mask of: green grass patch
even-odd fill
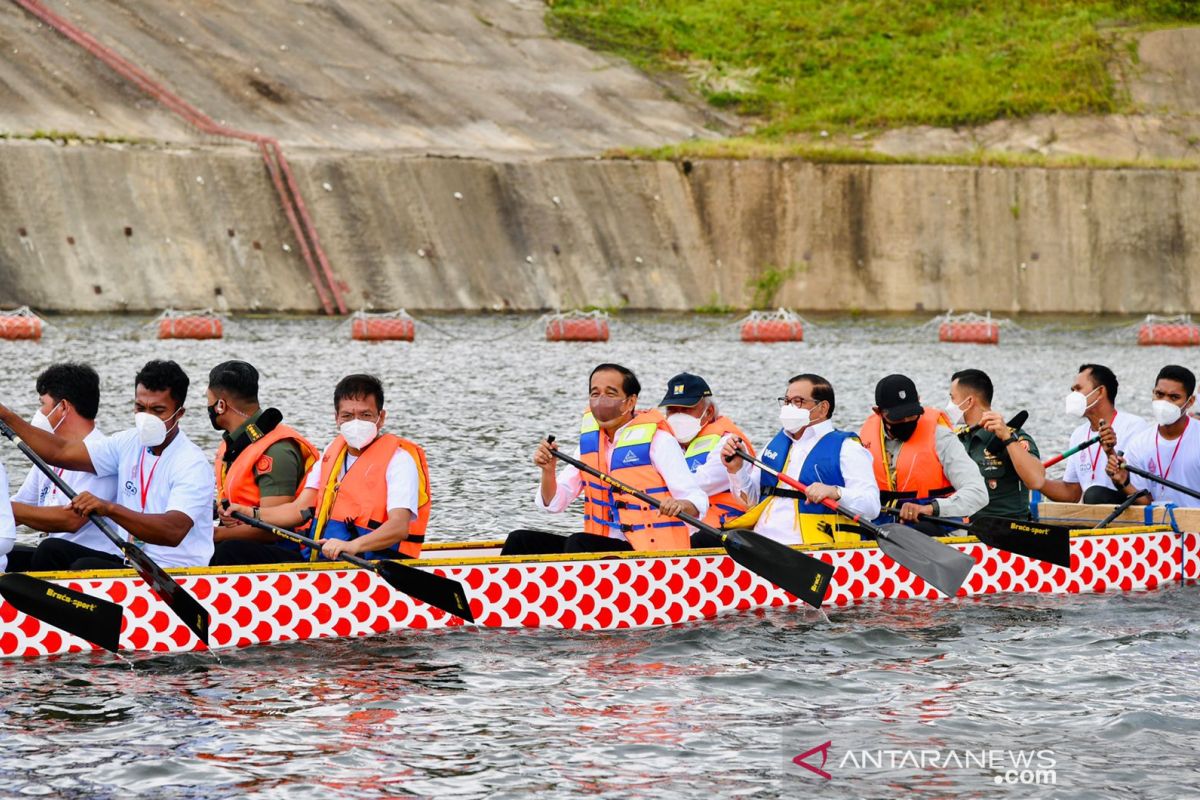
[[[1129,110],[1108,69],[1115,59],[1130,59],[1119,32],[1135,28],[1200,21],[1200,0],[724,0],[549,0],[548,22],[556,32],[580,42],[624,57],[645,70],[682,70],[712,104],[761,118],[758,135],[767,138],[820,129],[875,128],[914,124],[957,125],[1044,113],[1109,113]]]

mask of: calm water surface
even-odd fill
[[[466,631],[403,633],[365,640],[308,643],[168,658],[95,656],[0,663],[0,796],[362,798],[420,796],[768,797],[1200,797],[1200,659],[1195,655],[1200,605],[1195,586],[1148,593],[1075,597],[993,597],[978,601],[872,603],[829,613],[795,610],[733,616],[697,625],[635,632]],[[950,372],[970,366],[988,370],[997,384],[996,406],[1007,413],[1029,409],[1031,430],[1046,454],[1064,448],[1072,423],[1061,416],[1061,401],[1080,362],[1108,362],[1123,381],[1117,405],[1145,416],[1154,375],[1165,362],[1198,367],[1191,351],[1135,347],[1123,321],[1096,320],[1056,329],[1034,321],[996,347],[940,345],[913,320],[817,320],[805,344],[742,345],[726,318],[632,317],[614,323],[610,344],[545,344],[533,317],[432,317],[412,345],[350,343],[346,328],[327,320],[238,320],[221,342],[158,342],[135,318],[58,318],[41,344],[0,343],[0,401],[32,414],[36,372],[65,357],[90,361],[103,377],[102,427],[111,432],[130,424],[133,373],[148,357],[176,358],[196,382],[184,429],[207,449],[217,441],[204,416],[202,393],[208,368],[226,358],[246,358],[263,371],[262,398],[322,446],[333,434],[332,386],[342,374],[362,370],[378,373],[388,388],[389,427],[427,446],[436,500],[430,535],[442,538],[492,538],[518,526],[574,530],[577,516],[546,517],[529,506],[536,477],[528,456],[538,437],[550,432],[573,441],[592,364],[616,360],[635,369],[645,385],[644,404],[658,402],[668,377],[684,369],[706,375],[722,408],[760,442],[771,434],[783,383],[793,373],[815,371],[834,382],[840,425],[855,428],[868,411],[875,381],[892,370],[909,373],[929,403],[943,403]],[[792,757],[828,742],[828,781],[790,763]],[[26,470],[18,452],[0,442],[0,458],[17,479]],[[860,760],[864,751],[882,760],[882,768]]]

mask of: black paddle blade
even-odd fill
[[[379,575],[393,587],[401,592],[471,623],[475,622],[463,586],[457,581],[393,561],[379,561],[370,563]]]
[[[7,573],[0,576],[0,595],[15,608],[28,615],[113,652],[118,651],[123,609],[121,605],[21,573]]]
[[[880,526],[878,537],[878,544],[885,554],[917,575],[948,596],[954,596],[975,564],[973,557],[913,529],[897,523]]]
[[[1042,524],[1038,522],[1022,521],[985,516],[973,519],[969,531],[986,545],[1030,558],[1065,567],[1070,567],[1070,530],[1063,526]]]
[[[210,623],[210,614],[194,597],[135,545],[122,546],[123,552],[130,564],[144,581],[148,584],[180,620],[207,646]]]
[[[821,607],[834,570],[832,564],[795,550],[762,535],[746,530],[724,531],[723,540],[726,551],[735,562],[789,592],[804,602],[815,608]]]

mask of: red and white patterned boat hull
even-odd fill
[[[618,558],[499,558],[493,546],[467,544],[431,549],[420,565],[464,583],[478,625],[485,627],[544,627],[587,631],[660,626],[706,619],[734,611],[800,605],[797,599],[740,567],[724,554],[623,556]],[[249,568],[239,572],[204,569],[178,572],[182,585],[212,612],[210,647],[225,648],[319,638],[363,636],[401,630],[465,626],[463,621],[398,593],[371,572],[333,565]],[[963,539],[950,541],[978,562],[959,593],[959,597],[1001,593],[1080,593],[1141,590],[1200,579],[1200,534],[1178,533],[1159,527],[1073,537],[1071,569],[1036,562]],[[134,574],[97,572],[75,576],[54,576],[55,581],[125,606],[121,650],[165,653],[205,649],[203,645]],[[826,609],[877,598],[938,600],[942,594],[871,546],[812,551],[836,566]],[[0,607],[0,657],[31,657],[96,650],[86,641],[64,633],[3,603]]]

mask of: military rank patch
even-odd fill
[[[255,466],[256,473],[263,474],[270,473],[273,467],[273,458],[264,454],[257,462]]]

